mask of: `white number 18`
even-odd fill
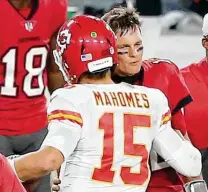
[[[47,57],[48,51],[46,47],[34,47],[29,50],[25,55],[25,61],[24,65],[27,72],[27,73],[23,80],[23,86],[22,90],[28,97],[32,97],[37,96],[43,94],[44,88],[43,76],[43,72],[46,66]],[[1,60],[2,61],[1,63],[5,64],[5,77],[3,86],[0,86],[0,95],[8,96],[13,97],[17,96],[18,87],[15,82],[15,73],[19,71],[17,71],[18,57],[18,49],[16,48],[10,48],[4,55]],[[40,66],[38,67],[33,67],[33,63],[36,56],[40,56]],[[32,82],[34,77],[37,77],[38,87],[32,87]]]

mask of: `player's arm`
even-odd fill
[[[196,177],[200,175],[202,166],[201,163],[201,155],[200,153],[191,143],[180,136],[172,129],[170,122],[170,111],[169,113],[167,112],[169,108],[167,100],[165,96],[161,93],[159,109],[157,110],[161,112],[161,123],[159,123],[160,129],[159,127],[158,132],[153,142],[153,148],[160,156],[164,158],[165,161],[179,173],[185,176],[190,177]]]
[[[190,141],[189,137],[186,130],[186,124],[184,114],[184,110],[189,103],[192,102],[192,99],[183,77],[177,66],[174,64],[172,64],[174,69],[171,78],[169,87],[168,96],[170,103],[172,114],[172,118],[171,122],[172,126],[176,132],[180,134],[180,132],[181,132],[186,140]],[[196,181],[201,182],[199,183],[204,182],[202,176],[197,177],[193,178],[189,178],[183,176],[181,177],[184,183],[189,183],[193,180],[196,184]],[[177,94],[174,93],[175,90],[177,90]],[[202,190],[203,187],[201,189],[203,192],[204,190]]]
[[[188,138],[184,116],[182,110],[183,108],[193,101],[193,100],[187,87],[184,79],[182,75],[177,66],[173,63],[171,64],[172,70],[172,76],[171,74],[168,90],[168,95],[167,95],[172,116],[171,124],[173,128],[174,129],[179,131],[187,138]],[[177,93],[175,93],[175,90],[177,90]]]
[[[53,54],[53,50],[57,49],[56,48],[56,39],[57,33],[61,25],[66,21],[67,17],[67,0],[52,0],[53,6],[51,9],[53,15],[51,17],[51,24],[50,24],[54,31],[54,35],[51,37],[50,46],[50,51],[47,64],[48,83],[48,88],[50,93],[51,93],[58,88],[63,87],[63,86],[65,83],[65,82],[61,73],[59,70],[59,69],[54,60]]]
[[[172,74],[170,78],[170,83],[168,89],[168,93],[167,98],[168,96],[169,103],[171,110],[172,116],[174,115],[183,108],[193,101],[193,100],[187,87],[184,79],[181,73],[176,65],[172,63]],[[174,91],[177,90],[177,93]]]
[[[30,153],[26,155],[20,157],[14,160],[11,165],[12,165],[13,169],[15,170],[18,177],[21,181],[27,181],[34,180],[38,179],[54,170],[58,169],[60,167],[64,160],[64,158],[61,152],[57,149],[53,147],[45,147],[36,152]]]
[[[43,142],[42,146],[40,150],[36,152],[30,153],[14,160],[13,167],[17,174],[20,180],[25,181],[31,180],[38,179],[46,174],[51,172],[60,168],[65,159],[67,159],[73,152],[76,147],[78,142],[80,138],[82,123],[82,118],[77,109],[77,107],[74,103],[72,99],[74,95],[68,100],[58,94],[62,92],[59,90],[52,95],[51,100],[48,111],[49,115],[49,120],[50,122],[48,128],[49,132]]]
[[[195,186],[202,192],[207,192],[207,188],[204,180],[203,179],[202,175],[201,175],[197,177],[191,177],[193,178],[182,176],[184,175],[180,175],[181,178],[185,184],[184,187],[186,192],[191,192],[191,189],[194,190]],[[175,123],[177,123],[177,126],[182,126],[186,127],[184,115],[184,109],[183,109],[179,111],[173,116],[175,118],[173,119],[172,120],[172,126]],[[190,141],[190,139],[187,133],[187,131],[184,135],[184,138],[189,141]],[[180,136],[181,132],[175,129],[175,130]],[[191,186],[193,187],[190,187]]]
[[[186,192],[194,192],[198,191],[203,192],[208,192],[207,187],[205,182],[201,176],[201,155],[199,151],[187,140],[177,134],[178,133],[171,128],[170,129],[170,124],[165,126],[169,126],[159,133],[155,139],[153,146],[154,150],[162,157],[164,158],[167,163],[179,173],[181,174],[184,182],[184,188]]]
[[[154,141],[153,146],[154,150],[162,157],[166,160],[165,161],[179,173],[185,176],[190,177],[196,177],[200,176],[201,172],[201,155],[199,151],[188,141],[183,138],[182,138],[170,127],[166,128],[159,133],[156,137]],[[171,137],[171,141],[170,143],[170,139]]]
[[[170,79],[168,91],[167,95],[172,114],[171,125],[172,123],[172,128],[180,135],[182,134],[186,140],[190,141],[190,140],[187,133],[185,119],[183,113],[183,108],[189,104],[192,100],[188,89],[186,85],[183,77],[178,68],[175,64],[170,61],[169,61],[165,63],[167,64],[166,65],[172,72],[172,76],[171,74]],[[203,181],[201,176],[194,178],[190,178],[182,176],[182,179],[184,183],[186,183],[194,180],[197,181]],[[176,95],[175,90],[177,90],[177,94]]]

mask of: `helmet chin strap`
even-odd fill
[[[70,85],[72,84],[68,76],[69,76],[65,70],[63,65],[62,62],[62,58],[58,52],[57,50],[53,50],[53,54],[55,62],[56,63],[58,67],[60,72],[61,72],[63,76],[65,81]]]

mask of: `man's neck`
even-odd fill
[[[109,73],[107,73],[105,77],[100,79],[95,79],[97,80],[88,78],[87,77],[82,79],[79,83],[82,84],[114,84],[113,80],[111,78],[111,74]]]
[[[31,0],[7,0],[17,9],[19,9],[30,8],[32,4],[31,5]]]
[[[117,76],[124,77],[130,77],[136,74],[129,74],[125,73],[117,68],[116,67],[114,72]]]

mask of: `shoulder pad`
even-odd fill
[[[153,59],[146,60],[152,63],[153,64],[165,64],[163,63],[168,64],[173,64],[173,62],[167,59],[151,58]]]

